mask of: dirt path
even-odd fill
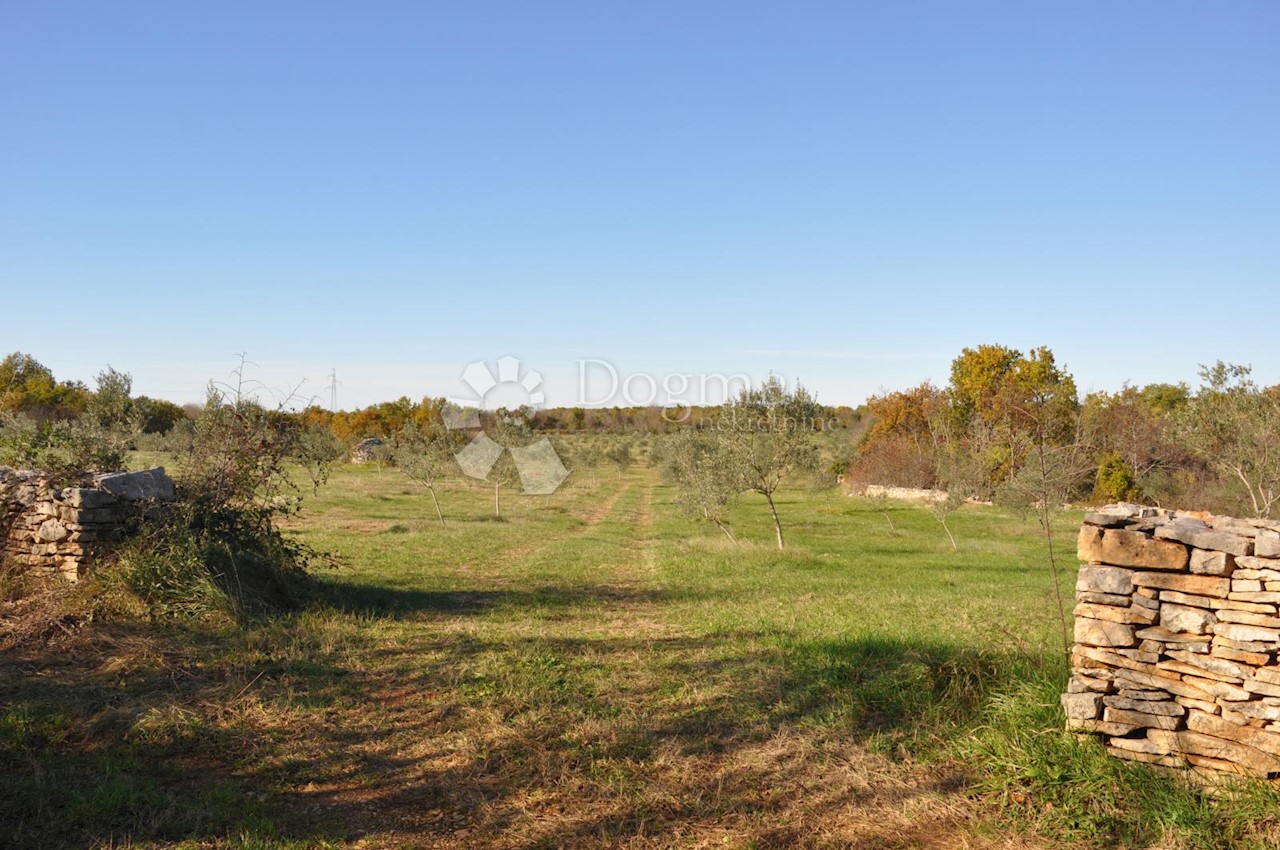
[[[620,499],[631,490],[632,484],[624,483],[614,492],[602,502],[591,510],[585,517],[585,521],[588,528],[597,526],[609,516]]]
[[[630,483],[623,483],[603,500],[582,515],[584,526],[569,537],[576,538],[588,535],[610,515],[619,501],[631,488]],[[540,554],[556,541],[546,541],[520,544],[505,551],[502,556],[505,559],[529,559]],[[564,538],[560,538],[558,542],[563,542]]]

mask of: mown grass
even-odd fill
[[[64,649],[7,652],[0,683],[12,697],[0,717],[0,814],[18,846],[128,846],[781,847],[1266,846],[1275,835],[1275,800],[1258,785],[1225,806],[1170,778],[1104,757],[1097,746],[1063,733],[1056,700],[1066,677],[1061,628],[1041,539],[1034,523],[997,508],[967,507],[951,518],[958,551],[928,511],[902,504],[883,507],[828,491],[789,490],[779,502],[791,545],[777,552],[764,506],[745,499],[733,512],[741,546],[676,515],[669,491],[643,468],[568,487],[549,498],[505,497],[503,521],[492,518],[492,491],[452,486],[442,497],[447,526],[437,525],[429,496],[389,469],[343,467],[291,528],[305,543],[340,554],[345,566],[320,574],[310,609],[242,627],[174,624],[160,631],[117,623],[67,640]],[[1057,527],[1069,542],[1080,517],[1067,513]],[[1074,563],[1062,578],[1068,600]]]

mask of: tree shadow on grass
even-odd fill
[[[52,646],[11,648],[0,655],[0,784],[0,823],[4,823],[2,846],[52,848],[109,845],[129,839],[171,841],[195,837],[270,835],[276,828],[277,816],[257,779],[238,768],[247,738],[243,731],[213,720],[237,710],[237,701],[254,679],[249,670],[207,669],[200,649],[188,642],[190,636],[135,623],[95,627]],[[338,681],[349,671],[315,658],[310,676]],[[261,664],[256,681],[292,671],[294,666],[268,663]]]
[[[822,847],[803,827],[813,816],[840,818],[846,809],[900,808],[908,799],[960,790],[966,780],[953,769],[941,769],[923,780],[868,783],[860,770],[869,740],[916,744],[972,722],[993,690],[1008,686],[1015,658],[881,638],[777,644],[776,635],[744,631],[712,637],[620,637],[454,640],[437,636],[420,645],[382,649],[379,666],[403,667],[425,657],[435,660],[400,682],[391,740],[369,740],[308,764],[322,791],[298,794],[294,806],[317,806],[327,821],[361,832],[409,833],[464,846],[603,846],[643,834],[652,846],[665,846],[700,830],[712,835],[727,824],[762,843]],[[404,740],[428,742],[417,757],[401,761]],[[362,776],[356,799],[341,777]],[[477,721],[496,712],[502,722]]]
[[[343,645],[317,637],[304,652],[287,652],[263,638],[244,670],[218,671],[219,641],[193,650],[191,642],[137,634],[151,653],[180,652],[182,657],[112,672],[109,652],[81,657],[35,652],[0,660],[0,682],[21,709],[4,714],[0,820],[17,825],[13,846],[56,847],[119,841],[219,840],[239,835],[312,844],[369,838],[378,846],[504,847],[669,846],[721,835],[761,846],[915,847],[951,823],[955,809],[927,802],[963,787],[965,777],[949,767],[915,774],[867,751],[870,743],[912,748],[973,721],[988,698],[1034,665],[1012,654],[879,636],[809,641],[776,631],[745,629],[709,634],[598,628],[597,611],[675,601],[683,594],[615,587],[566,586],[520,591],[424,592],[335,583],[336,617],[353,612],[397,622],[410,615],[422,621],[388,641],[346,632]],[[534,606],[584,618],[581,634],[447,628],[458,617]]]
[[[706,600],[713,596],[726,599],[733,595],[725,592],[669,590],[602,584],[560,585],[544,585],[529,589],[425,591],[416,589],[330,579],[316,582],[316,596],[321,603],[346,613],[397,619],[443,615],[467,616],[482,615],[498,609],[521,611],[536,609],[578,609],[602,606],[619,607]]]

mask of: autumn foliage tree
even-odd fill
[[[887,484],[930,489],[938,484],[938,473],[934,453],[939,421],[949,410],[947,393],[928,382],[909,389],[892,392],[870,398],[865,405],[872,424],[864,437],[851,469],[854,479],[864,483]]]
[[[76,382],[58,382],[50,369],[28,354],[13,352],[0,361],[0,412],[25,415],[38,421],[73,418],[83,410],[89,395],[86,387]]]
[[[1093,496],[1096,501],[1111,501],[1160,499],[1169,493],[1171,476],[1194,462],[1189,452],[1176,437],[1171,426],[1173,414],[1189,399],[1186,385],[1152,385],[1141,389],[1127,385],[1117,392],[1094,392],[1085,398],[1081,408],[1082,426],[1092,438],[1097,457]]]

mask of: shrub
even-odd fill
[[[1095,475],[1095,484],[1093,492],[1093,501],[1100,502],[1138,501],[1142,499],[1142,490],[1138,487],[1135,475],[1127,463],[1115,452],[1108,452],[1102,458],[1098,465]]]
[[[900,435],[891,435],[865,445],[850,467],[849,473],[852,481],[858,484],[876,484],[929,489],[937,485],[937,475],[932,445],[923,441]]]
[[[70,481],[82,477],[87,472],[117,471],[123,467],[128,441],[120,433],[87,419],[40,421],[25,414],[3,413],[0,417],[0,464],[41,470],[47,473],[56,481]]]
[[[333,439],[311,432],[299,418],[239,396],[229,398],[212,388],[205,405],[190,432],[184,463],[176,472],[177,503],[135,518],[133,533],[108,569],[145,603],[153,618],[226,615],[243,620],[273,609],[292,607],[301,600],[308,566],[326,557],[280,532],[279,520],[299,509],[302,491],[292,476],[303,469],[313,489],[322,483],[338,449]]]

